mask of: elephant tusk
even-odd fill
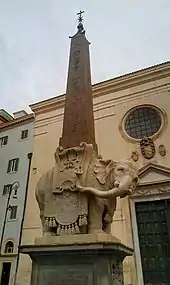
[[[130,191],[126,191],[122,190],[121,189],[116,187],[110,190],[106,191],[102,191],[92,187],[86,187],[80,186],[78,183],[76,186],[79,191],[83,192],[87,192],[94,195],[95,196],[99,197],[100,198],[108,198],[110,197],[115,198],[119,196],[121,197],[125,197],[129,192]]]

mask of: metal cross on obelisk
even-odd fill
[[[62,136],[60,140],[60,146],[67,148],[79,146],[81,142],[85,142],[93,145],[97,151],[97,147],[95,142],[94,119],[93,111],[92,90],[91,81],[90,62],[89,47],[89,43],[86,38],[84,28],[82,22],[83,21],[82,14],[85,11],[80,11],[77,15],[79,16],[78,21],[79,23],[77,27],[78,29],[77,33],[71,38],[71,43],[68,74],[67,86],[64,115],[63,128]]]
[[[77,13],[78,17],[78,21],[79,23],[83,21],[82,13],[83,15],[84,11],[79,10],[81,11]]]
[[[84,30],[83,23],[82,25],[83,19],[82,14],[85,12],[80,10],[80,11],[81,12],[77,13],[78,17],[78,27],[77,25],[78,32],[83,32],[81,33],[86,32]]]

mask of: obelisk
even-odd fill
[[[93,111],[92,88],[91,81],[90,58],[89,51],[89,43],[85,36],[85,31],[83,25],[82,11],[80,11],[78,19],[77,33],[71,37],[71,42],[69,63],[67,85],[64,114],[63,129],[62,136],[60,140],[60,146],[66,148],[79,146],[81,142],[85,142],[94,146],[94,149],[98,150],[97,149],[95,141],[94,118]]]
[[[122,262],[125,257],[132,254],[132,250],[124,245],[108,231],[104,231],[106,223],[111,224],[113,219],[113,215],[115,210],[116,197],[110,196],[107,201],[101,199],[108,198],[102,195],[111,192],[115,189],[115,179],[109,179],[109,183],[105,183],[108,173],[112,170],[112,176],[114,173],[112,160],[101,160],[98,155],[95,140],[92,93],[90,67],[89,44],[86,38],[82,22],[82,13],[80,10],[78,21],[78,31],[71,39],[71,45],[66,96],[64,114],[63,130],[59,145],[56,150],[55,155],[55,166],[41,177],[37,185],[36,192],[37,201],[39,205],[43,231],[43,236],[35,240],[35,245],[24,245],[20,246],[20,253],[29,254],[32,260],[32,266],[31,285],[123,285],[123,267]],[[84,189],[94,189],[91,195],[81,192],[82,187]],[[136,176],[135,172],[131,168],[130,172],[133,180],[132,172]]]

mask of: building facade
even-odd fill
[[[170,115],[170,63],[168,62],[93,85],[93,102],[95,123],[96,139],[100,154],[105,158],[110,158],[115,160],[126,159],[131,159],[137,164],[140,170],[139,176],[140,180],[139,185],[131,197],[119,199],[112,225],[112,234],[118,238],[125,244],[134,249],[134,255],[125,259],[124,264],[124,275],[125,285],[144,285],[169,284],[170,278],[168,268],[170,257],[170,222],[170,129],[169,125]],[[25,217],[22,236],[22,244],[34,243],[34,239],[42,234],[38,206],[35,197],[35,188],[40,176],[54,165],[54,153],[61,137],[65,94],[34,104],[30,106],[35,115],[34,153],[31,170]],[[16,285],[30,285],[31,262],[28,256],[22,255],[20,259],[20,263]]]
[[[1,241],[0,248],[0,284],[7,285],[13,285],[15,282],[17,268],[19,260],[18,247],[21,242],[21,230],[23,223],[25,205],[28,187],[28,181],[33,149],[34,121],[34,114],[28,114],[24,111],[16,112],[13,117],[3,110],[0,110],[0,188],[0,237]]]

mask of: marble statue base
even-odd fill
[[[123,260],[126,256],[132,255],[132,250],[124,245],[117,239],[110,235],[104,234],[88,234],[86,235],[76,235],[53,237],[44,237],[36,240],[34,245],[24,245],[20,246],[20,252],[29,255],[32,260],[32,268],[31,285],[124,285],[122,264]]]

